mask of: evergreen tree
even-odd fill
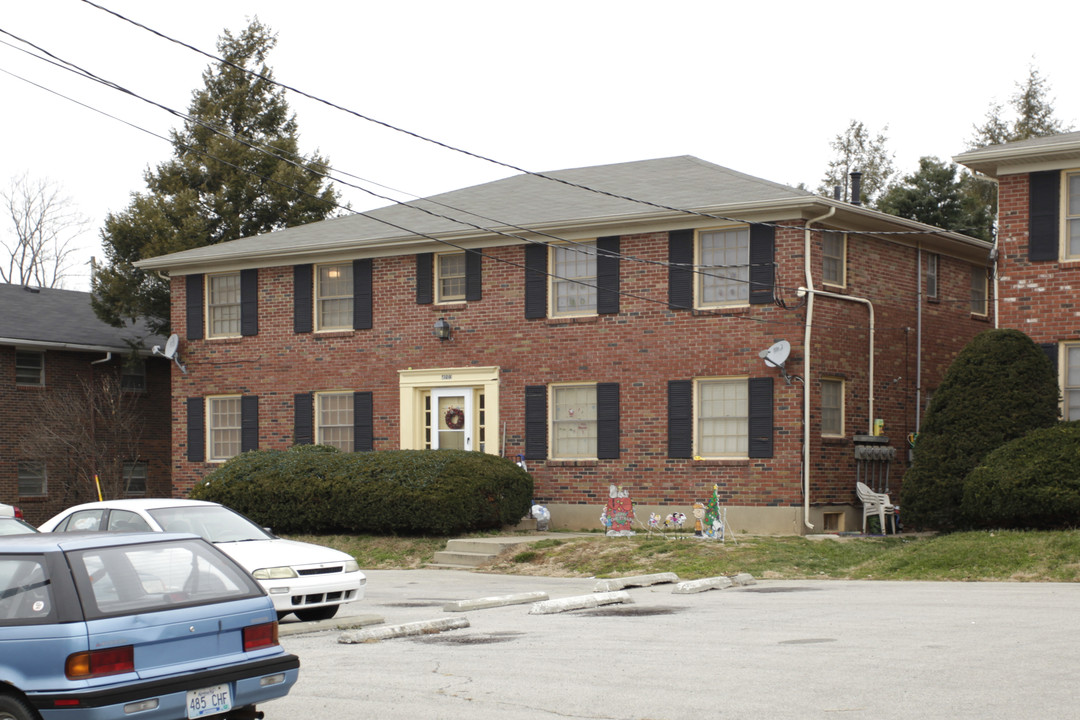
[[[1028,76],[1025,81],[1016,83],[1016,90],[1010,99],[1009,106],[1014,117],[1010,120],[1004,116],[1005,110],[1000,103],[992,103],[983,124],[974,126],[975,136],[972,141],[972,147],[977,148],[1069,132],[1070,128],[1054,117],[1053,101],[1046,80],[1034,66],[1030,66]]]
[[[173,157],[145,173],[146,191],[134,194],[126,210],[108,215],[101,233],[107,264],[97,270],[92,281],[94,310],[103,321],[119,326],[129,319],[143,317],[154,332],[169,332],[169,281],[134,267],[134,261],[265,233],[330,217],[337,206],[338,193],[322,178],[329,161],[315,154],[309,157],[299,155],[297,123],[280,88],[274,84],[265,59],[276,43],[276,36],[256,19],[236,37],[226,30],[217,42],[221,59],[203,72],[204,87],[195,91],[183,128],[172,131]]]
[[[892,154],[886,148],[887,138],[883,132],[873,137],[861,121],[851,120],[847,129],[836,137],[830,144],[834,152],[834,158],[830,162],[818,190],[819,194],[832,197],[834,186],[841,186],[841,199],[846,202],[856,200],[851,198],[850,173],[857,170],[863,174],[859,201],[865,204],[873,204],[881,193],[888,188],[895,173]]]
[[[877,205],[877,209],[887,213],[988,240],[992,237],[992,218],[986,205],[978,195],[974,184],[981,181],[968,172],[962,170],[958,178],[958,167],[952,163],[946,163],[935,157],[922,157],[916,172],[906,176],[883,195]]]

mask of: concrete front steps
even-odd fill
[[[519,545],[535,542],[551,536],[546,535],[519,535],[456,539],[449,540],[445,549],[434,554],[433,561],[425,566],[430,568],[457,569],[471,570],[489,562],[506,549]]]

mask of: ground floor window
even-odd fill
[[[746,456],[748,451],[748,395],[746,378],[733,379],[704,379],[697,382],[698,402],[694,404],[697,409],[697,455],[704,457]]]
[[[125,462],[123,468],[123,476],[125,491],[126,495],[137,496],[142,496],[146,494],[146,485],[148,474],[148,463],[141,461]]]
[[[584,385],[561,385],[552,387],[552,423],[551,436],[552,440],[551,457],[555,459],[588,459],[597,457],[597,388],[595,383]]]
[[[354,395],[351,391],[342,393],[316,393],[316,443],[335,447],[344,452],[352,452],[354,448]]]
[[[46,465],[44,461],[19,461],[18,466],[18,491],[20,497],[37,496],[43,496],[47,494],[47,482]]]
[[[223,461],[233,457],[241,452],[241,441],[242,409],[240,396],[208,397],[208,433],[209,461]]]

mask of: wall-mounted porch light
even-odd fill
[[[433,328],[433,335],[440,340],[449,340],[451,337],[451,325],[443,318],[441,318],[435,322]]]

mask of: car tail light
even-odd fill
[[[272,622],[249,626],[243,629],[243,647],[244,651],[250,651],[266,647],[274,646],[278,644],[278,623],[275,621]]]
[[[65,667],[65,673],[69,679],[83,679],[125,673],[134,671],[133,652],[131,645],[71,654],[67,659]]]
[[[24,518],[23,512],[22,512],[21,508],[17,506],[13,506],[14,518]]]

